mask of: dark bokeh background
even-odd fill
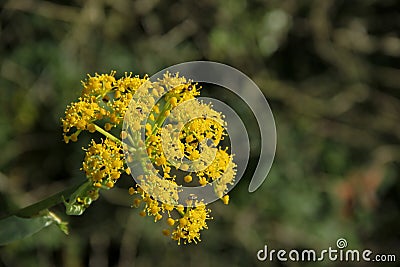
[[[0,214],[32,203],[85,178],[79,169],[83,158],[82,146],[86,146],[88,139],[83,138],[76,144],[63,144],[60,119],[67,104],[80,96],[80,82],[87,73],[117,71],[120,76],[126,71],[141,75],[154,73],[173,64],[194,60],[212,60],[230,65],[244,72],[258,84],[269,101],[276,120],[278,142],[275,162],[265,183],[253,195],[246,192],[249,180],[245,178],[232,192],[229,207],[217,202],[211,205],[214,219],[202,236],[203,241],[199,245],[179,246],[161,235],[162,225],[138,216],[138,211],[130,208],[125,189],[114,189],[106,193],[80,217],[65,217],[62,205],[53,210],[70,222],[70,236],[64,236],[54,225],[29,238],[0,248],[0,266],[267,266],[300,266],[300,263],[257,262],[256,252],[266,244],[271,248],[324,249],[334,246],[339,237],[347,238],[350,248],[368,248],[377,253],[397,253],[400,246],[400,185],[399,181],[400,139],[400,4],[396,0],[317,1],[247,1],[243,0],[195,1],[124,0],[54,1],[12,0],[0,5]],[[338,266],[344,263],[325,262],[309,266]]]

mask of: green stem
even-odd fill
[[[156,132],[161,126],[164,122],[166,118],[165,113],[168,110],[170,110],[171,106],[169,102],[167,102],[163,107],[162,111],[161,111],[159,116],[157,118],[154,124],[154,127],[151,134],[145,140],[147,144],[148,139],[149,141],[150,136],[154,135]]]
[[[116,137],[108,132],[106,131],[102,128],[95,124],[94,123],[96,131],[102,134],[111,140],[115,142],[120,145],[122,144],[121,140]]]
[[[186,212],[182,212],[175,208],[175,210],[182,216],[180,217],[184,217],[185,213]]]
[[[22,217],[31,217],[38,214],[39,212],[52,207],[63,202],[64,199],[68,199],[70,195],[74,193],[83,183],[83,182],[80,183],[72,186],[62,191],[44,199],[38,202],[21,209],[17,210],[6,216],[7,217],[14,215]]]

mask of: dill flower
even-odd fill
[[[82,92],[80,97],[74,102],[67,106],[64,118],[61,118],[63,129],[63,137],[66,144],[70,141],[76,142],[80,134],[85,131],[90,133],[99,132],[105,137],[99,142],[92,140],[88,147],[84,149],[85,153],[82,169],[85,173],[88,181],[80,187],[70,198],[68,202],[64,201],[67,210],[67,214],[74,215],[81,215],[87,207],[98,198],[100,189],[112,189],[123,173],[130,174],[130,170],[126,165],[126,160],[123,154],[122,141],[111,133],[112,128],[121,127],[123,118],[134,93],[143,83],[147,81],[147,77],[141,78],[134,76],[130,73],[119,79],[115,78],[116,71],[111,71],[110,74],[96,74],[93,76],[88,75],[88,78],[82,82]]]
[[[181,244],[200,242],[200,232],[207,228],[207,221],[211,219],[210,214],[211,210],[194,194],[190,194],[187,199],[181,199],[182,184],[194,186],[205,186],[212,183],[215,194],[225,204],[229,203],[228,185],[233,184],[236,172],[236,165],[227,149],[219,146],[225,135],[225,123],[223,115],[213,109],[212,105],[196,100],[201,88],[196,84],[177,74],[166,73],[156,81],[150,81],[147,76],[140,78],[129,73],[118,79],[114,70],[107,74],[95,74],[82,81],[82,94],[76,101],[67,106],[62,122],[64,142],[76,141],[82,132],[92,133],[97,132],[103,135],[102,140],[92,140],[85,151],[82,167],[88,181],[75,192],[65,204],[68,214],[79,215],[98,198],[100,189],[112,189],[124,173],[133,176],[136,182],[128,191],[133,198],[132,207],[140,208],[139,216],[152,216],[155,222],[163,221],[168,228],[161,232]],[[129,126],[124,129],[126,120]],[[137,105],[132,107],[132,101]]]
[[[107,138],[101,143],[97,144],[93,139],[90,145],[86,150],[85,158],[83,164],[83,169],[88,179],[92,181],[95,187],[105,186],[111,189],[120,177],[121,173],[125,170],[124,166],[123,153],[122,146],[111,140]]]
[[[105,130],[109,131],[113,128],[121,125],[126,111],[134,93],[147,79],[147,76],[142,79],[137,76],[132,77],[132,73],[129,74],[125,73],[125,77],[116,80],[114,76],[116,72],[113,71],[109,74],[97,74],[93,77],[89,75],[86,81],[82,81],[83,88],[81,97],[77,101],[68,105],[65,113],[65,117],[61,119],[63,125],[64,137],[64,142],[76,141],[80,133],[86,130],[92,133],[96,131],[95,121],[101,122]]]
[[[65,116],[62,120],[64,135],[64,139],[67,144],[70,140],[77,141],[77,138],[81,131],[85,130],[89,130],[91,132],[95,131],[93,127],[92,122],[107,115],[107,111],[99,106],[95,98],[79,98],[77,102],[71,103],[67,108],[65,112]],[[72,129],[75,129],[74,133],[67,135]]]
[[[177,240],[179,245],[182,239],[184,244],[193,242],[196,243],[201,240],[200,237],[200,231],[208,228],[206,221],[211,219],[210,215],[209,217],[210,210],[204,205],[199,205],[189,209],[183,216],[183,217],[178,220],[179,222],[176,227],[173,231],[171,235],[172,239]]]

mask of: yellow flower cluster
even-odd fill
[[[85,172],[88,182],[84,184],[70,197],[69,202],[64,202],[66,206],[68,214],[75,215],[80,215],[92,202],[98,198],[98,193],[100,188],[108,189],[112,188],[123,172],[130,173],[129,168],[125,167],[125,161],[122,148],[122,142],[111,133],[111,129],[121,125],[126,111],[130,101],[135,92],[143,83],[147,81],[147,77],[142,79],[136,76],[133,78],[131,73],[119,79],[115,79],[115,70],[109,74],[105,74],[90,76],[81,83],[83,87],[81,97],[76,101],[67,106],[65,113],[65,117],[61,119],[63,127],[63,136],[66,143],[70,141],[76,142],[81,131],[87,131],[91,133],[98,132],[104,135],[105,139],[98,143],[92,140],[88,148],[84,149],[86,153],[82,169]]]
[[[229,155],[226,151],[226,149],[222,150],[220,147],[216,154],[213,162],[204,170],[198,172],[197,174],[199,177],[199,181],[201,185],[204,185],[211,181],[215,181],[215,185],[214,188],[216,193],[219,198],[223,197],[227,190],[228,184],[233,184],[236,173],[236,165],[232,159],[232,155]]]
[[[137,179],[140,180],[140,188],[145,191],[148,195],[157,196],[158,201],[165,203],[177,203],[178,197],[178,186],[174,180],[166,179],[159,179],[154,175],[146,175],[146,177],[141,176]]]
[[[86,155],[83,164],[83,169],[85,172],[88,179],[92,181],[94,186],[99,188],[100,187],[105,186],[108,188],[114,187],[115,182],[120,178],[121,172],[125,172],[124,165],[124,160],[122,146],[111,140],[107,138],[100,144],[98,144],[92,140],[91,144],[86,150]]]
[[[61,120],[63,125],[64,135],[64,140],[67,144],[70,140],[76,142],[81,131],[87,130],[92,133],[96,131],[98,126],[94,123],[97,121],[101,123],[106,131],[110,131],[114,127],[119,126],[123,120],[126,111],[133,94],[147,80],[147,76],[143,79],[136,76],[134,77],[130,74],[125,73],[125,77],[117,80],[114,78],[115,72],[113,71],[109,74],[97,74],[93,77],[89,76],[87,80],[82,82],[83,88],[81,97],[75,102],[67,106],[65,113],[65,117]]]
[[[200,231],[208,228],[206,221],[212,219],[210,216],[210,209],[207,209],[205,205],[196,201],[193,205],[185,208],[184,206],[180,205],[175,206],[158,202],[145,192],[139,186],[136,191],[132,186],[129,190],[130,195],[139,194],[139,197],[135,197],[133,206],[137,208],[143,203],[145,202],[143,210],[139,213],[142,216],[154,216],[154,221],[156,222],[162,220],[164,212],[168,215],[165,221],[169,228],[174,227],[174,229],[165,229],[161,232],[166,236],[170,236],[173,240],[177,240],[180,245],[182,239],[184,244],[188,243],[201,241],[200,236]]]
[[[204,204],[193,207],[195,208],[189,208],[182,218],[179,219],[177,225],[176,229],[172,233],[172,238],[178,241],[178,244],[180,244],[182,238],[185,244],[193,242],[197,243],[197,241],[201,241],[200,236],[200,231],[208,228],[207,225],[206,220],[212,219],[209,217],[210,210],[205,208],[207,207]]]
[[[79,134],[84,131],[101,133],[105,137],[99,142],[92,140],[87,148],[82,169],[86,175],[88,182],[75,192],[65,204],[69,214],[79,215],[97,198],[99,189],[112,189],[124,171],[130,175],[130,170],[127,166],[131,162],[141,165],[142,169],[151,170],[147,162],[130,155],[125,158],[123,148],[127,149],[123,142],[127,137],[139,144],[140,130],[144,129],[145,137],[142,143],[152,166],[156,169],[155,173],[147,172],[134,178],[139,183],[129,189],[129,194],[136,196],[133,201],[133,207],[142,208],[140,216],[153,216],[155,222],[164,220],[169,228],[163,230],[163,234],[183,244],[200,241],[200,231],[207,228],[207,220],[211,219],[209,209],[195,197],[191,200],[187,200],[187,207],[178,204],[181,183],[203,186],[213,181],[215,193],[226,205],[230,201],[227,193],[228,184],[233,184],[236,171],[236,165],[226,149],[218,147],[225,134],[224,128],[225,124],[222,114],[214,110],[211,105],[196,100],[200,88],[195,84],[178,75],[166,74],[156,82],[150,82],[147,77],[141,78],[126,73],[124,77],[116,79],[114,70],[109,74],[90,76],[82,82],[83,88],[81,96],[77,101],[68,105],[62,120],[65,143],[77,141]],[[135,136],[130,136],[127,131],[122,131],[117,139],[114,128],[121,129],[125,115]],[[141,105],[132,112],[127,113],[132,98],[142,100]],[[157,174],[161,174],[162,179],[158,178]],[[187,173],[180,177],[182,171]]]
[[[64,140],[67,144],[70,140],[76,142],[81,131],[86,130],[91,132],[95,132],[95,127],[92,122],[97,119],[101,119],[107,113],[105,109],[100,108],[97,102],[93,98],[87,99],[79,98],[79,101],[68,106],[66,112],[65,118],[62,119],[64,132]],[[66,134],[71,131],[72,127],[76,129],[76,131],[70,135]]]

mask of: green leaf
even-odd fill
[[[48,210],[44,210],[39,213],[39,216],[28,218],[19,217],[14,215],[5,218],[0,221],[0,245],[4,245],[11,242],[19,240],[32,235],[38,232],[44,228],[54,223],[56,224],[61,231],[68,235],[68,229],[67,222],[62,221],[58,216]]]
[[[0,245],[4,245],[8,243],[28,237],[53,223],[55,221],[47,215],[38,217],[30,218],[24,218],[16,216],[10,216],[1,220],[0,221]]]

